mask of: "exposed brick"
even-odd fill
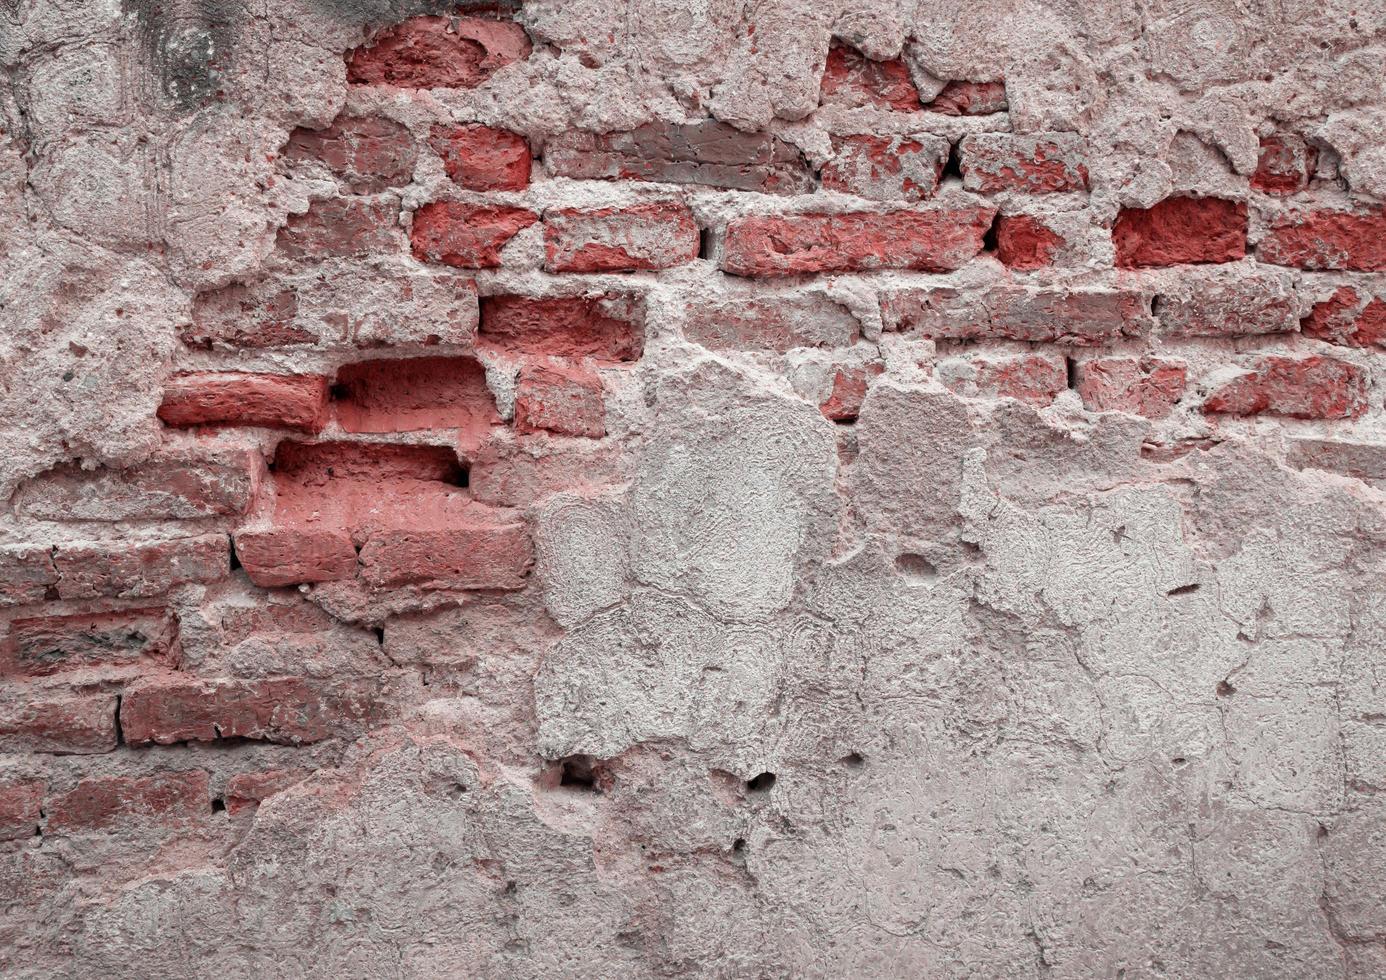
[[[809,193],[816,187],[812,170],[798,150],[769,133],[745,133],[719,121],[709,120],[690,124],[652,123],[627,132],[597,134],[570,130],[547,141],[544,151],[545,166],[552,175],[583,179],[631,179],[786,194]]]
[[[366,724],[379,718],[382,708],[376,683],[372,681],[327,681],[296,677],[284,677],[249,680],[231,679],[211,680],[169,677],[140,681],[127,688],[121,702],[120,722],[126,741],[132,744],[169,744],[188,741],[212,741],[225,738],[244,738],[286,744],[308,744],[341,734],[355,734]]]
[[[621,455],[607,444],[587,440],[513,439],[494,438],[482,447],[472,462],[470,490],[476,500],[496,505],[527,507],[551,494],[583,487],[608,486],[624,482],[629,478],[623,470]]]
[[[59,835],[97,831],[120,830],[129,827],[155,827],[170,830],[197,824],[210,810],[210,778],[204,769],[163,772],[143,777],[116,776],[82,779],[72,791],[49,798],[46,807],[48,819],[45,833]]]
[[[959,158],[964,188],[984,192],[1012,191],[1031,194],[1055,193],[1087,190],[1088,183],[1086,144],[1076,133],[1045,133],[1031,134],[986,133],[966,136],[959,142]]]
[[[307,779],[311,774],[310,769],[288,768],[236,774],[228,779],[225,792],[225,801],[228,813],[234,816],[242,812],[255,809],[267,799]]]
[[[0,676],[41,677],[74,670],[167,667],[175,665],[178,658],[178,622],[168,610],[143,608],[107,612],[25,618],[12,621],[7,635],[0,644]]]
[[[1067,387],[1067,368],[1063,357],[1040,354],[1023,354],[1011,356],[982,356],[946,361],[939,365],[938,376],[942,383],[959,393],[975,397],[1009,397],[1037,406],[1046,406]]]
[[[115,750],[118,740],[116,725],[117,695],[111,692],[94,692],[66,686],[35,688],[24,685],[8,685],[8,689],[0,694],[0,753],[98,754]]]
[[[375,197],[340,197],[314,201],[305,214],[291,215],[278,233],[277,248],[286,257],[298,259],[320,259],[334,257],[369,256],[399,251],[402,240],[399,222],[399,201],[393,196]]]
[[[853,106],[871,106],[898,111],[918,111],[921,107],[919,95],[902,60],[874,61],[848,45],[835,43],[830,46],[821,85],[821,101],[825,104],[837,104]]]
[[[852,135],[833,138],[835,156],[821,169],[822,184],[825,189],[844,192],[877,201],[921,201],[934,194],[951,148],[947,139],[931,134],[916,134],[905,136]]]
[[[263,281],[254,285],[236,284],[199,295],[194,301],[191,323],[179,335],[186,345],[198,347],[228,346],[255,348],[288,346],[317,343],[320,335],[298,324],[298,296],[296,290],[282,286],[274,281]]]
[[[350,533],[342,529],[283,526],[263,529],[243,529],[235,533],[234,540],[237,557],[252,582],[264,588],[282,587],[296,584],[350,579],[356,575],[357,555]]]
[[[433,202],[422,206],[415,212],[411,234],[413,254],[421,261],[440,263],[461,268],[493,268],[501,265],[501,250],[518,233],[539,220],[534,212],[519,207],[473,205],[454,202]]]
[[[9,841],[33,836],[37,833],[42,815],[42,803],[47,787],[46,781],[38,778],[0,780],[0,841]]]
[[[164,449],[140,464],[122,469],[100,468],[86,471],[75,465],[59,466],[23,484],[15,499],[16,511],[27,518],[58,521],[175,520],[244,514],[252,503],[263,467],[258,451],[246,448],[197,447]]]
[[[1386,347],[1386,299],[1348,286],[1342,286],[1327,300],[1315,304],[1309,315],[1302,323],[1302,330],[1306,335],[1341,346],[1356,347]]]
[[[1296,418],[1328,420],[1359,417],[1366,411],[1368,378],[1365,371],[1355,365],[1326,356],[1293,357],[1269,356],[1258,360],[1251,369],[1216,385],[1203,403],[1204,412],[1240,415],[1272,414]]]
[[[1245,274],[1234,277],[1201,274],[1189,269],[1189,274],[1160,293],[1155,299],[1155,312],[1163,335],[1177,337],[1239,336],[1297,332],[1299,328],[1298,299],[1288,278],[1282,275]]]
[[[1339,439],[1315,438],[1294,438],[1289,441],[1287,462],[1298,469],[1311,468],[1334,472],[1361,480],[1379,488],[1386,488],[1386,442],[1373,442]]]
[[[51,548],[46,546],[27,545],[0,546],[0,608],[43,601],[49,589],[56,585],[58,578],[52,559]]]
[[[1245,204],[1216,198],[1175,197],[1166,199],[1147,209],[1121,209],[1113,229],[1117,266],[1124,268],[1160,266],[1189,263],[1213,263],[1234,261],[1246,255],[1247,209]]]
[[[428,357],[404,359],[374,360],[340,367],[333,390],[335,417],[345,431],[372,433],[454,428],[475,429],[501,422],[493,396],[487,385],[484,367],[475,359],[468,357]]]
[[[299,128],[292,133],[284,153],[285,159],[291,162],[320,161],[333,173],[346,183],[353,193],[370,194],[409,183],[412,179],[418,150],[409,129],[400,123],[382,117],[340,117],[325,129],[313,130]]]
[[[885,365],[874,363],[835,369],[830,393],[827,399],[820,404],[820,412],[827,418],[837,422],[848,422],[856,419],[870,386],[871,379],[881,374]]]
[[[712,349],[787,351],[801,347],[847,348],[856,342],[860,334],[860,322],[844,307],[820,292],[769,293],[747,290],[719,291],[715,294],[701,287],[686,303],[683,332],[686,339]]]
[[[54,562],[59,578],[56,588],[62,599],[80,599],[100,597],[139,598],[159,595],[180,584],[218,580],[229,575],[229,541],[225,534],[207,535],[144,543],[129,542],[90,544],[62,544],[55,549]]]
[[[548,212],[544,218],[546,257],[545,267],[548,271],[588,273],[666,269],[692,261],[698,257],[700,242],[699,229],[689,208],[680,202],[666,201],[624,207],[589,210],[567,209]]]
[[[971,295],[951,288],[905,289],[882,295],[882,312],[887,329],[913,331],[928,339],[971,340],[1008,340],[1063,343],[1082,347],[1145,334],[1153,325],[1146,295],[1140,291],[1100,286],[1062,288],[1044,287],[1000,286]]]
[[[1079,362],[1076,368],[1077,390],[1086,408],[1092,411],[1119,411],[1154,419],[1165,418],[1181,397],[1186,386],[1187,370],[1184,362],[1147,356],[1138,358],[1130,357],[1095,358]]]
[[[547,431],[563,435],[599,438],[605,434],[604,390],[600,377],[594,372],[578,366],[532,363],[521,368],[517,384],[515,407],[515,427],[518,432]]]
[[[1262,138],[1260,142],[1260,153],[1257,168],[1250,181],[1252,187],[1263,192],[1275,194],[1291,194],[1306,188],[1315,169],[1318,152],[1297,134],[1283,133]]]
[[[532,46],[523,28],[513,22],[463,17],[418,16],[379,32],[369,46],[355,49],[347,55],[348,81],[358,84],[388,85],[407,88],[473,88],[483,83],[501,68],[528,57]]]
[[[318,432],[327,421],[328,379],[319,375],[285,375],[230,372],[193,372],[175,375],[165,382],[163,401],[158,410],[158,417],[169,426],[223,425],[294,429],[309,432]]]
[[[467,515],[445,528],[433,530],[412,528],[372,532],[360,551],[361,578],[370,585],[381,587],[418,585],[429,588],[514,590],[524,588],[534,557],[533,544],[526,526],[509,512],[474,505]]]
[[[1066,243],[1064,238],[1040,219],[1030,215],[1001,215],[995,223],[996,255],[999,261],[1008,268],[1018,271],[1030,271],[1051,265],[1059,251]]]
[[[1263,262],[1314,270],[1386,271],[1386,209],[1375,207],[1352,211],[1323,209],[1287,213],[1273,221],[1268,232],[1257,245],[1257,258]]]
[[[455,183],[467,189],[479,191],[522,191],[530,184],[532,156],[529,146],[523,137],[511,131],[475,124],[459,125],[440,125],[432,126],[429,143],[441,158],[447,175]]]
[[[1004,81],[981,81],[954,80],[949,82],[925,108],[929,111],[950,116],[977,116],[1006,112],[1009,107]]]
[[[589,356],[610,361],[637,361],[643,352],[644,335],[642,302],[635,297],[616,294],[602,294],[593,296],[536,298],[513,295],[492,296],[482,300],[479,339],[491,345],[515,353],[576,357]]]
[[[778,216],[754,216],[735,219],[728,224],[722,268],[736,275],[763,277],[830,272],[848,272],[893,269],[938,272],[955,271],[980,252],[995,211],[981,207],[956,207],[925,210],[906,210],[883,213],[809,214]]]

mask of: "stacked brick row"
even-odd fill
[[[830,141],[812,156],[779,134],[743,132],[714,120],[649,123],[623,132],[524,134],[411,104],[406,125],[386,111],[401,92],[477,88],[531,53],[523,29],[504,20],[416,17],[347,55],[349,106],[327,129],[294,132],[281,155],[285,179],[316,180],[325,190],[284,224],[263,276],[198,295],[182,337],[187,355],[168,382],[158,414],[169,434],[161,453],[126,471],[57,469],[23,485],[12,506],[33,542],[1,547],[0,752],[36,757],[97,755],[232,739],[303,747],[356,734],[405,705],[409,674],[380,657],[369,628],[350,633],[371,650],[331,669],[294,671],[291,655],[246,666],[219,651],[344,628],[298,597],[302,589],[336,589],[377,610],[532,588],[532,507],[545,493],[621,480],[610,409],[654,339],[767,358],[807,351],[820,369],[808,395],[829,419],[850,424],[894,349],[925,354],[918,368],[969,398],[1013,397],[1043,407],[1072,390],[1084,409],[1199,422],[1215,437],[1218,419],[1264,415],[1351,426],[1382,412],[1373,353],[1386,345],[1386,213],[1346,194],[1309,144],[1290,132],[1267,135],[1257,170],[1236,200],[1182,194],[1110,214],[1091,206],[1093,163],[1079,134],[1010,132],[1004,81],[956,81],[925,99],[902,63],[871,61],[844,44],[831,48],[821,88]],[[304,762],[230,773],[194,766],[51,782],[42,770],[0,786],[0,833],[10,836],[103,827],[151,810],[196,813],[213,797],[233,811],[302,776]],[[1386,480],[1386,451],[1317,428],[1298,434],[1302,462]]]

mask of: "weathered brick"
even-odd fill
[[[860,337],[860,323],[850,311],[821,292],[767,292],[735,289],[713,292],[700,287],[684,304],[683,335],[690,341],[712,349],[786,352],[799,347],[849,347]]]
[[[116,725],[117,695],[112,692],[93,691],[66,686],[34,688],[27,685],[9,685],[0,696],[0,753],[97,754],[115,750],[118,740]]]
[[[354,49],[347,56],[348,81],[358,84],[388,85],[406,88],[472,88],[482,84],[501,68],[529,57],[531,44],[523,28],[513,22],[464,17],[419,16],[408,19],[379,33],[368,46]]]
[[[412,179],[417,157],[417,149],[412,135],[406,126],[385,117],[340,117],[325,129],[312,130],[300,128],[292,133],[283,155],[288,162],[320,161],[356,194],[374,194],[387,188],[407,185]]]
[[[264,463],[255,449],[210,447],[165,448],[140,464],[122,469],[100,468],[87,471],[73,464],[56,467],[22,485],[15,499],[16,511],[27,518],[56,521],[174,520],[244,514],[254,499]]]
[[[1018,271],[1030,271],[1052,265],[1057,254],[1066,244],[1065,239],[1041,219],[1029,214],[1001,215],[995,223],[996,255],[999,261],[1008,268]]]
[[[98,831],[117,831],[128,828],[156,828],[169,831],[196,825],[210,810],[210,778],[204,769],[163,772],[143,777],[117,776],[82,779],[73,790],[50,798],[46,805],[48,820],[45,833],[59,835]]]
[[[307,212],[290,216],[278,232],[277,248],[285,257],[308,260],[336,257],[363,257],[400,251],[402,234],[399,222],[399,202],[394,196],[377,197],[337,197],[312,202]]]
[[[1292,438],[1288,443],[1287,462],[1298,469],[1310,468],[1334,472],[1361,480],[1379,488],[1386,488],[1386,443],[1333,438],[1306,438]]]
[[[552,175],[582,179],[631,179],[786,194],[809,193],[815,188],[813,172],[798,150],[769,133],[745,133],[715,119],[688,124],[652,123],[627,132],[597,134],[570,130],[547,141],[544,150],[545,166]]]
[[[587,487],[609,486],[624,482],[628,477],[622,468],[622,456],[606,443],[584,440],[565,440],[493,438],[483,446],[472,461],[469,488],[475,500],[495,505],[527,507],[552,494]]]
[[[346,365],[339,369],[333,391],[335,418],[345,431],[372,433],[456,428],[477,429],[501,422],[492,393],[488,387],[483,366],[471,357],[427,357],[419,358],[376,360]]]
[[[59,576],[56,588],[61,599],[80,599],[100,597],[141,598],[159,595],[180,584],[220,580],[229,574],[229,540],[223,533],[152,542],[131,542],[88,544],[61,544],[54,549],[54,564]]]
[[[476,191],[522,191],[530,184],[532,156],[529,146],[523,137],[514,132],[476,124],[461,125],[433,125],[428,142],[441,158],[448,177],[459,186]]]
[[[328,378],[318,375],[285,375],[230,372],[192,372],[172,376],[165,383],[163,400],[158,410],[158,417],[167,425],[177,427],[216,425],[296,429],[307,432],[318,432],[327,422]]]
[[[1037,406],[1046,406],[1067,387],[1067,368],[1063,357],[1041,354],[989,355],[943,361],[938,368],[938,377],[943,384],[958,393],[974,397],[1009,397]]]
[[[1295,357],[1283,356],[1268,356],[1258,360],[1252,368],[1215,385],[1203,404],[1204,412],[1240,415],[1272,414],[1295,418],[1328,420],[1359,417],[1366,411],[1368,379],[1365,371],[1353,364],[1324,356]]]
[[[189,346],[210,348],[220,346],[257,348],[313,344],[321,339],[320,334],[298,324],[298,294],[294,288],[270,280],[252,284],[236,284],[201,294],[194,299],[191,323],[181,331],[181,339]]]
[[[167,609],[143,608],[97,613],[47,616],[17,619],[11,622],[8,634],[0,644],[0,676],[41,677],[75,670],[98,669],[117,669],[174,666],[178,659],[178,628],[176,619]]]
[[[548,212],[544,218],[546,254],[545,268],[549,271],[587,273],[666,269],[696,260],[700,245],[699,229],[689,208],[680,202],[666,201],[648,203],[625,207],[588,210],[566,209]]]
[[[838,368],[834,370],[830,394],[820,405],[820,412],[827,418],[837,422],[856,421],[870,386],[871,379],[883,373],[885,365],[878,363]]]
[[[412,528],[372,532],[360,551],[361,578],[370,585],[380,587],[418,585],[428,588],[517,590],[525,586],[535,553],[528,529],[508,511],[500,511],[474,504],[467,516],[442,529]]]
[[[1004,81],[979,81],[955,80],[949,82],[925,108],[929,111],[950,116],[972,116],[987,115],[1005,112],[1009,109],[1009,105]]]
[[[1386,208],[1372,207],[1354,211],[1327,209],[1296,211],[1282,215],[1273,221],[1268,232],[1257,245],[1257,258],[1264,262],[1313,270],[1386,271]]]
[[[287,768],[235,774],[227,781],[225,793],[227,812],[233,816],[256,808],[267,799],[305,780],[312,774],[310,770],[299,768]]]
[[[921,201],[934,195],[951,148],[949,142],[941,136],[920,133],[906,136],[851,135],[833,138],[834,157],[820,171],[824,189],[844,192],[877,201]]]
[[[357,554],[350,534],[339,528],[316,528],[296,526],[282,526],[260,529],[242,529],[234,534],[236,554],[251,581],[258,586],[269,588],[306,583],[349,579],[355,576],[357,568]]]
[[[38,831],[42,813],[42,805],[47,786],[46,780],[40,778],[0,779],[0,841],[8,841],[34,836]]]
[[[600,378],[595,372],[573,365],[530,363],[521,368],[517,384],[514,421],[518,432],[547,431],[562,435],[601,438],[605,433],[604,389]]]
[[[635,297],[618,294],[600,294],[591,296],[538,298],[510,295],[488,297],[482,300],[479,340],[513,353],[576,357],[589,356],[610,361],[635,361],[642,355],[644,343],[643,303]]]
[[[1113,229],[1117,266],[1123,268],[1162,266],[1190,263],[1214,263],[1234,261],[1246,255],[1247,209],[1245,204],[1216,198],[1175,197],[1166,199],[1147,209],[1121,209]]]
[[[1288,133],[1281,133],[1261,138],[1258,165],[1250,181],[1252,187],[1263,192],[1275,194],[1291,194],[1306,188],[1315,169],[1318,152],[1299,135]]]
[[[455,202],[433,202],[422,206],[415,212],[411,234],[413,254],[421,261],[440,263],[460,268],[495,268],[501,265],[501,250],[515,235],[539,220],[535,212],[519,207],[474,205]]]
[[[959,143],[959,162],[965,188],[986,193],[1009,191],[1032,194],[1055,193],[1087,190],[1088,172],[1085,143],[1078,134],[1057,132],[1030,134],[988,133],[965,136]]]
[[[908,68],[901,60],[879,61],[871,60],[856,49],[844,44],[835,43],[830,46],[820,88],[821,103],[854,106],[871,106],[898,111],[916,111],[922,108],[918,92],[910,77]]]
[[[995,211],[982,207],[952,207],[927,210],[902,210],[883,213],[809,214],[745,217],[732,220],[727,227],[722,268],[735,275],[762,277],[829,272],[849,272],[888,269],[946,272],[959,268],[980,252]]]
[[[882,295],[882,312],[887,329],[913,331],[928,339],[973,340],[1011,340],[1089,346],[1146,333],[1153,325],[1146,294],[1138,290],[1097,286],[1063,288],[1002,285],[975,293],[964,293],[952,288],[904,289]]]
[[[1350,286],[1342,286],[1337,289],[1329,299],[1315,304],[1309,315],[1302,323],[1302,330],[1306,335],[1341,346],[1356,347],[1386,347],[1386,300],[1365,290],[1360,291]]]
[[[42,601],[50,589],[56,585],[58,578],[52,559],[51,547],[34,545],[0,545],[0,608]]]
[[[1097,358],[1080,361],[1076,366],[1077,390],[1085,407],[1091,411],[1118,411],[1154,419],[1165,418],[1181,397],[1186,386],[1187,372],[1185,362],[1146,356]]]
[[[1299,328],[1298,298],[1288,277],[1282,275],[1244,273],[1234,276],[1223,276],[1219,270],[1209,274],[1190,269],[1185,276],[1161,289],[1155,300],[1155,313],[1163,335],[1177,337],[1239,336],[1297,332]]]

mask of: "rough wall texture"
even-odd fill
[[[1386,977],[1386,174],[1386,18],[1379,3],[1294,0],[554,0],[434,7],[411,0],[0,0],[0,973],[7,977],[789,977]]]

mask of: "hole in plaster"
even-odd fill
[[[1001,220],[1001,216],[998,210],[983,238],[983,252],[993,254],[997,252],[998,248],[998,244],[999,224]]]
[[[699,246],[698,257],[701,259],[712,259],[712,232],[710,228],[701,228],[699,232]]]
[[[603,790],[598,784],[599,768],[597,760],[587,755],[573,755],[560,760],[560,772],[559,785],[577,791],[599,793]]]
[[[865,763],[865,758],[859,753],[854,751],[843,757],[840,761],[846,767],[855,769],[863,767]]]
[[[1192,583],[1186,585],[1180,586],[1170,590],[1165,594],[1169,597],[1191,594],[1198,591],[1200,587],[1200,583]]]
[[[1217,683],[1216,690],[1217,697],[1226,697],[1236,693],[1236,688],[1230,682],[1225,679]]]
[[[1066,381],[1067,388],[1075,391],[1078,385],[1077,372],[1077,363],[1075,359],[1071,357],[1065,357]]]
[[[235,548],[234,539],[230,541],[229,554],[229,569],[233,572],[242,568],[242,564],[239,559]]]
[[[211,802],[211,813],[218,813],[225,812],[227,808],[226,803],[224,798],[219,796],[212,799]]]
[[[900,574],[907,579],[917,582],[929,581],[937,577],[938,571],[935,565],[923,556],[916,553],[902,553],[895,559],[895,567]]]
[[[950,151],[939,179],[940,184],[949,178],[955,178],[961,181],[962,177],[960,159],[959,144],[955,142],[950,145]]]
[[[770,772],[762,772],[746,782],[745,786],[748,791],[754,793],[764,793],[769,791],[775,784],[777,778],[775,774]]]
[[[732,849],[734,853],[740,853],[744,851],[746,846],[746,840],[740,837],[735,839],[732,845]]]

